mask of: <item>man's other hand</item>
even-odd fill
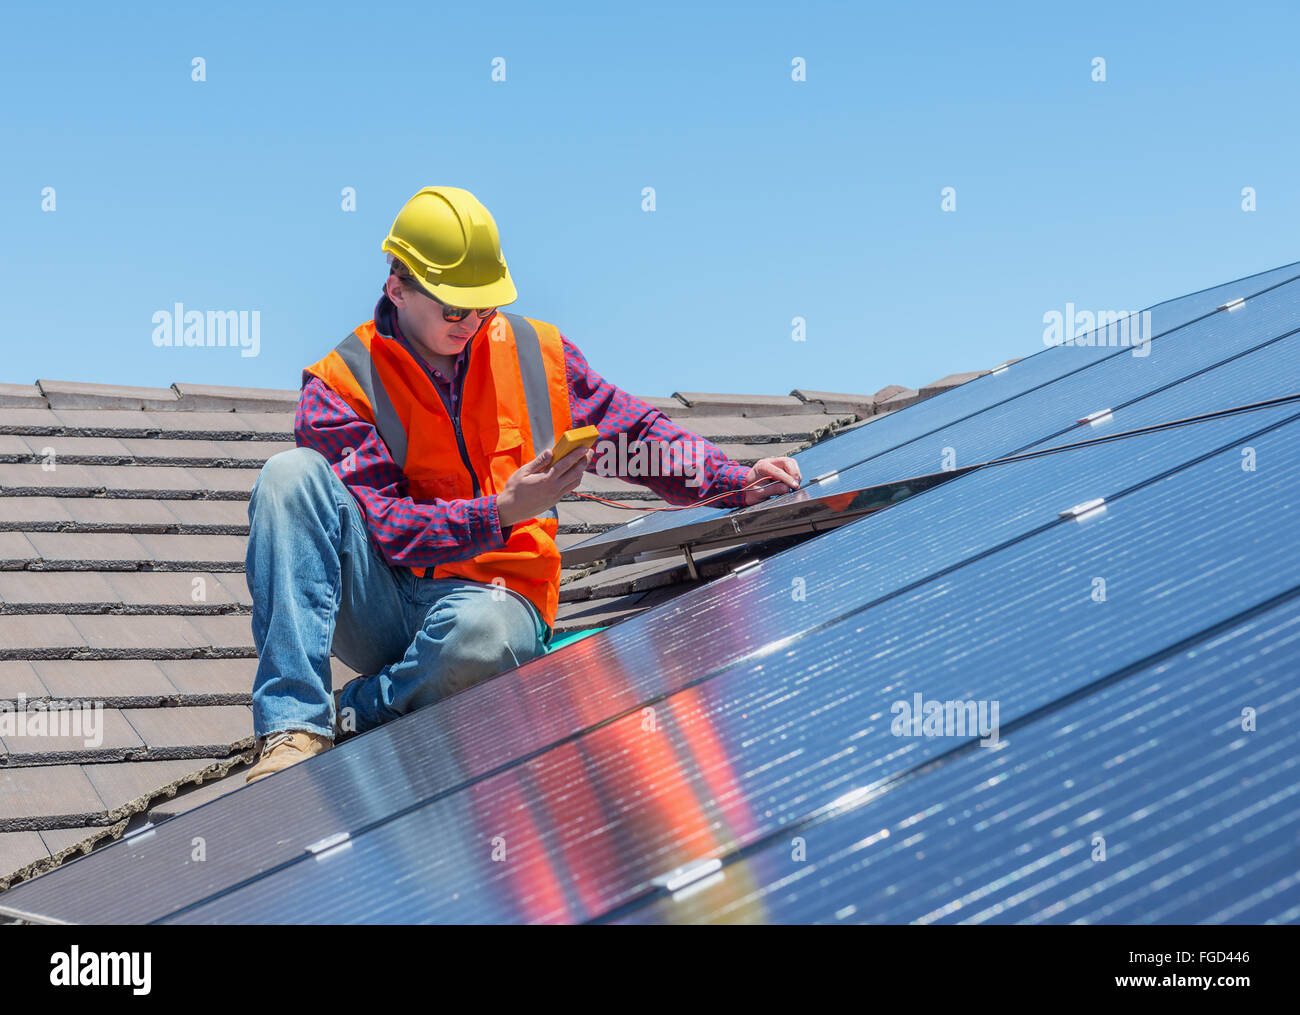
[[[797,462],[791,457],[763,458],[748,470],[745,481],[745,486],[759,479],[764,481],[757,486],[748,490],[742,495],[746,506],[755,504],[770,497],[779,495],[798,488],[801,481],[801,474]]]

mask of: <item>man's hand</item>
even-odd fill
[[[497,509],[502,526],[506,528],[520,521],[536,517],[557,504],[562,497],[579,486],[584,473],[594,457],[595,451],[587,448],[583,453],[570,453],[559,463],[552,465],[552,450],[548,449],[533,460],[525,464],[512,475],[497,498]]]
[[[760,459],[748,472],[745,479],[745,486],[760,478],[766,480],[755,488],[747,490],[742,496],[746,507],[771,497],[779,495],[798,488],[801,481],[801,474],[797,462],[791,457]]]

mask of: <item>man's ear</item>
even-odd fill
[[[399,308],[403,308],[406,299],[404,291],[401,284],[396,275],[390,274],[385,284],[385,293],[393,304]]]

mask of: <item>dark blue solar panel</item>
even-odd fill
[[[1103,345],[1075,345],[1047,348],[1013,364],[1001,373],[986,375],[927,400],[799,452],[796,456],[805,479],[882,455],[974,416],[974,422],[963,433],[978,433],[984,425],[979,414],[1053,382],[1071,383],[1069,377],[1103,360],[1121,357],[1133,361],[1132,351]],[[1237,298],[1264,292],[1300,276],[1300,262],[1151,307],[1151,335],[1179,334],[1178,330]],[[690,523],[727,514],[727,509],[704,508],[653,513],[575,545],[587,546],[630,535],[669,530]],[[890,473],[890,480],[939,470],[938,453],[952,441],[929,441],[926,454],[911,466],[918,471]],[[1035,433],[1026,425],[1017,431],[1026,443],[1046,437],[1048,432]],[[1251,331],[1257,343],[1300,324],[1293,313],[1290,324],[1269,335]],[[1230,311],[1224,327],[1235,330],[1241,325],[1241,310]],[[1018,402],[1012,400],[1006,412],[1016,419]],[[1165,355],[1158,342],[1152,342],[1152,355]]]
[[[1010,724],[1272,599],[1300,589],[1300,562],[1277,548],[1300,524],[1300,503],[1291,492],[1300,478],[1300,421],[1250,438],[1260,460],[1270,463],[1267,477],[1243,471],[1238,447],[1229,449],[1110,501],[1103,512],[1084,521],[1063,521],[873,606],[843,612],[857,575],[837,569],[820,542],[805,559],[825,595],[841,594],[839,619],[769,646],[757,657],[655,704],[655,730],[639,712],[355,836],[347,844],[181,914],[180,922],[576,920],[594,918],[651,890],[653,879],[682,864],[756,843],[852,793],[935,760],[955,746],[951,738],[900,738],[890,734],[892,703],[913,698],[998,701],[1002,724]],[[1122,445],[1117,443],[1017,465],[1023,488],[1055,484],[1042,465]],[[1093,601],[1096,577],[1107,579],[1106,599]],[[1225,421],[1197,425],[1208,439]],[[854,526],[868,543],[871,518]],[[1121,462],[1110,489],[1124,486]]]
[[[998,749],[973,749],[927,771],[912,771],[841,812],[788,833],[696,887],[631,910],[619,922],[789,922],[1263,923],[1300,921],[1300,686],[1300,597],[1267,611],[1004,735]],[[1244,710],[1253,709],[1255,730],[1244,729]]]

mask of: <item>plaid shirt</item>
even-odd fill
[[[339,394],[305,371],[294,426],[297,446],[314,448],[326,458],[362,508],[373,544],[393,567],[421,567],[468,559],[504,547],[511,531],[501,529],[496,494],[470,499],[416,501],[411,497],[407,480],[373,425],[363,420]],[[687,504],[743,486],[749,468],[729,459],[719,448],[677,425],[647,403],[605,381],[590,368],[581,350],[561,335],[574,428],[595,425],[602,440],[618,441],[619,433],[626,434],[629,455],[635,450],[634,442],[697,442],[700,455],[695,462],[697,486],[687,486],[687,475],[644,476],[633,479],[670,504]],[[425,369],[451,413],[456,411],[456,382],[468,364],[470,344],[458,355],[450,380],[424,362],[400,333],[392,305],[385,294],[376,306],[374,319],[379,334],[399,340]],[[713,502],[719,506],[741,506],[738,495]],[[346,470],[341,466],[349,452],[354,456]]]

